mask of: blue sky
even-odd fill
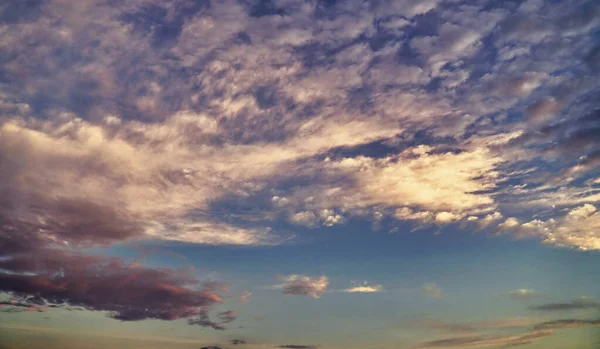
[[[391,348],[597,348],[600,282],[596,271],[600,258],[600,104],[600,6],[596,1],[390,0],[365,1],[269,0],[84,0],[9,0],[0,5],[0,346],[8,348],[132,348]]]

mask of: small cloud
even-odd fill
[[[303,275],[292,274],[287,276],[278,276],[284,282],[276,288],[282,288],[285,295],[299,295],[308,296],[314,298],[319,298],[321,293],[326,292],[329,284],[328,278],[324,275],[319,277],[311,277]]]
[[[441,299],[443,296],[443,290],[437,284],[433,283],[427,283],[422,286],[422,291],[429,297],[436,299]]]
[[[532,289],[517,289],[519,290],[515,290],[508,292],[508,295],[511,299],[516,300],[527,300],[539,297],[539,293]]]
[[[279,348],[292,349],[314,349],[318,348],[316,346],[300,345],[280,345]]]
[[[239,298],[239,302],[242,304],[247,304],[249,301],[249,297],[252,296],[252,293],[246,290],[242,292],[242,294]]]
[[[210,319],[207,312],[203,312],[195,318],[191,319],[188,319],[188,324],[193,325],[198,325],[202,327],[210,327],[216,330],[223,330],[227,329],[223,325],[234,321],[237,317],[237,311],[224,311],[217,314],[218,322]]]
[[[237,339],[234,339],[230,340],[230,342],[232,345],[239,345],[246,344],[246,341],[245,340]]]
[[[354,282],[352,287],[343,290],[343,292],[350,293],[374,293],[381,292],[384,290],[382,285],[381,284],[369,285],[367,281],[362,282],[364,283],[358,283]]]

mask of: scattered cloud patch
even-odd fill
[[[329,282],[328,278],[324,275],[319,277],[312,277],[303,275],[291,274],[293,275],[279,276],[279,279],[283,282],[278,287],[282,289],[284,294],[289,295],[297,295],[306,296],[314,298],[320,298],[320,296],[328,290]]]
[[[430,298],[439,299],[443,298],[443,289],[436,284],[434,283],[428,283],[423,285],[421,289],[424,294]]]
[[[540,295],[539,293],[532,289],[517,289],[519,290],[515,290],[508,292],[508,295],[511,299],[516,300],[529,300],[534,299],[539,297]]]
[[[571,301],[559,303],[548,303],[534,306],[530,307],[531,310],[544,311],[560,311],[583,310],[587,310],[600,309],[600,302],[599,302],[593,298],[587,297],[580,297],[576,299]]]

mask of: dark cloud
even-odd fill
[[[238,312],[229,310],[230,311],[227,311],[221,312],[217,314],[218,319],[221,321],[221,324],[224,324],[232,322],[236,320],[237,316],[237,313]]]
[[[558,311],[581,310],[600,309],[600,302],[599,302],[592,298],[586,297],[581,297],[572,301],[559,303],[548,303],[530,307],[529,309],[533,310],[546,311]]]
[[[230,343],[234,345],[237,345],[246,344],[246,341],[245,340],[237,339],[233,339],[229,341],[231,342]]]
[[[188,319],[188,324],[193,325],[197,325],[203,327],[210,327],[216,330],[223,330],[227,329],[223,325],[234,321],[237,317],[237,312],[233,311],[224,311],[217,314],[219,321],[215,321],[211,320],[207,312],[203,312],[196,317],[192,319]]]
[[[153,269],[144,267],[135,263],[126,263],[119,259],[87,255],[55,249],[46,248],[35,251],[34,255],[16,255],[0,261],[0,268],[12,272],[0,274],[0,289],[13,295],[25,298],[29,295],[35,295],[46,304],[66,304],[91,310],[108,312],[110,317],[124,321],[134,321],[146,319],[172,320],[191,317],[202,313],[203,309],[211,307],[221,302],[222,298],[217,294],[192,288],[200,281],[185,273],[167,269]],[[34,304],[29,298],[25,304]]]
[[[562,319],[558,320],[550,321],[541,323],[535,326],[535,329],[539,329],[543,330],[546,329],[553,329],[551,330],[558,329],[579,327],[591,327],[600,326],[600,319],[592,320],[570,319]]]
[[[316,349],[317,347],[318,346],[300,345],[280,345],[277,347],[281,348],[290,349]]]

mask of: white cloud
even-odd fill
[[[354,285],[348,288],[343,290],[343,292],[350,293],[374,293],[383,292],[384,289],[382,285],[378,284],[376,284],[370,285],[367,281],[360,283],[354,283]]]
[[[539,295],[535,290],[531,289],[517,289],[519,290],[514,290],[509,292],[508,294],[511,299],[518,300],[527,300],[539,297]]]

